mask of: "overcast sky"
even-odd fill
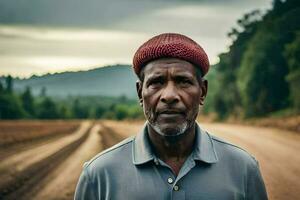
[[[271,0],[180,0],[112,0],[108,1],[100,0],[46,0],[42,1],[30,0],[21,2],[17,0],[4,1],[0,0],[0,75],[10,74],[14,76],[28,77],[34,74],[40,74],[68,71],[84,70],[114,64],[131,64],[133,55],[140,45],[154,35],[165,32],[175,32],[184,34],[190,37],[200,44],[207,51],[211,64],[218,63],[218,54],[225,51],[230,43],[226,35],[242,15],[255,9],[265,10],[271,6]]]

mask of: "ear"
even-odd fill
[[[140,106],[143,107],[142,91],[143,84],[140,80],[137,80],[136,83],[136,90],[138,95]]]
[[[208,89],[208,81],[204,79],[203,78],[201,85],[200,83],[200,88],[201,92],[200,90],[201,93],[199,101],[201,106],[204,105],[204,101],[206,97]]]

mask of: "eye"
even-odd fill
[[[191,79],[185,78],[179,78],[178,81],[179,84],[185,86],[193,85],[193,81],[189,80]]]
[[[159,78],[155,79],[153,79],[148,82],[147,86],[150,87],[148,86],[154,87],[158,87],[162,85],[163,85],[164,81],[163,83],[163,79]]]

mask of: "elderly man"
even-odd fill
[[[199,109],[199,105],[203,105],[207,92],[207,81],[202,78],[209,70],[209,62],[206,54],[202,48],[191,39],[183,35],[171,33],[166,33],[154,37],[142,45],[137,51],[133,60],[133,68],[139,79],[136,84],[138,96],[147,121],[142,131],[135,137],[129,138],[109,149],[99,154],[85,165],[76,189],[75,200],[87,199],[91,200],[96,199],[107,200],[122,199],[126,200],[143,199],[156,200],[173,199],[233,200],[237,199],[258,200],[266,200],[267,196],[264,184],[259,169],[257,161],[244,150],[211,135],[205,131],[195,122]]]

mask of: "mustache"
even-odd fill
[[[162,114],[180,114],[184,116],[186,116],[186,109],[181,108],[167,107],[163,107],[161,108],[150,108],[145,111],[147,118],[148,121],[151,122],[155,122],[159,115]]]
[[[157,109],[155,113],[158,114],[185,114],[185,110],[181,108],[160,108],[162,109]]]

